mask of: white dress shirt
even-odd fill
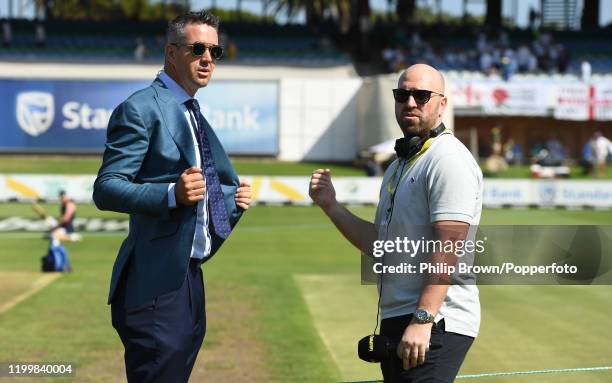
[[[205,200],[197,202],[197,210],[196,227],[190,257],[198,259],[204,259],[210,255],[211,247],[211,239],[208,227],[208,210],[207,206],[208,198],[207,193],[205,193]],[[182,111],[189,126],[195,153],[196,161],[196,166],[201,168],[202,164],[198,142],[195,132],[197,126],[195,117],[192,112],[188,109],[184,103],[192,98],[185,91],[185,90],[163,71],[160,71],[159,77],[173,95]],[[171,183],[168,188],[168,206],[172,209],[177,207],[175,192],[175,183]]]

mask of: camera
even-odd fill
[[[359,358],[367,362],[374,363],[379,363],[384,360],[390,359],[392,357],[397,357],[397,344],[392,343],[387,336],[376,334],[372,334],[362,338],[358,343],[358,354]]]

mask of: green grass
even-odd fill
[[[127,219],[129,215],[110,211],[100,211],[92,204],[77,204],[77,217],[89,218],[118,219]],[[28,218],[37,218],[36,214],[33,210],[30,203],[0,203],[0,217],[5,217],[16,216]],[[58,217],[60,207],[58,203],[40,203],[39,205],[43,208],[46,214]]]
[[[204,266],[207,300],[219,307],[223,305],[222,299],[230,299],[257,307],[254,318],[241,326],[248,326],[265,351],[261,365],[269,371],[271,382],[333,382],[341,379],[348,363],[355,365],[363,363],[346,353],[340,362],[331,355],[329,348],[352,348],[355,344],[326,344],[319,333],[320,327],[313,319],[300,278],[314,275],[329,279],[339,275],[347,277],[348,285],[337,287],[351,293],[329,294],[334,304],[324,307],[332,314],[349,305],[357,314],[355,319],[339,323],[346,333],[363,320],[369,328],[373,323],[376,309],[370,300],[360,300],[358,274],[360,265],[358,253],[344,241],[320,211],[311,207],[269,207],[255,206],[248,213],[217,256]],[[110,312],[105,303],[111,268],[123,234],[86,234],[84,242],[67,244],[74,270],[0,316],[0,360],[56,360],[77,362],[78,382],[113,382],[121,366],[121,344],[110,323]],[[609,286],[571,288],[552,286],[488,286],[482,289],[483,323],[482,332],[467,360],[463,373],[542,368],[584,367],[609,364],[612,351],[606,336],[611,311]],[[482,224],[585,223],[612,223],[612,211],[513,210],[484,210]],[[4,272],[36,272],[47,243],[36,233],[0,233],[0,269]],[[552,375],[541,378],[494,378],[490,382],[544,382],[571,381]],[[207,349],[227,340],[219,337],[219,327],[210,326],[202,355],[206,361]],[[4,204],[0,206],[0,217],[16,214],[23,216],[30,212],[28,205]],[[572,381],[601,382],[612,380],[610,373],[571,375]],[[375,211],[370,206],[351,209],[361,216],[371,218]],[[81,205],[77,214],[82,217],[98,215],[91,206]],[[58,205],[48,205],[49,211],[56,211]],[[361,336],[361,328],[357,328],[354,338]]]
[[[344,164],[315,162],[302,162],[298,163],[292,162],[284,162],[273,160],[256,160],[234,159],[232,161],[238,174],[251,175],[289,176],[310,176],[315,169],[324,168],[330,168],[335,176],[365,176],[365,170]]]
[[[27,155],[2,155],[0,158],[0,173],[39,173],[62,174],[96,174],[101,164],[101,156],[65,156],[51,155],[47,156]]]
[[[101,155],[79,156],[45,155],[0,155],[0,173],[39,173],[62,174],[96,174],[101,164]],[[364,170],[347,164],[316,162],[286,162],[269,159],[256,159],[234,158],[232,160],[238,174],[244,175],[295,176],[309,176],[316,168],[331,168],[334,176],[365,176]],[[485,173],[485,177],[498,178],[531,178],[529,166],[522,165],[520,166],[509,166],[507,170],[494,174]],[[571,179],[598,179],[591,176],[582,174],[582,169],[578,166],[571,166]],[[605,176],[601,179],[612,180],[612,167],[608,166],[605,171]]]
[[[552,224],[601,225],[611,224],[612,219],[612,212],[604,210],[576,210],[554,209],[485,209],[482,214],[481,225],[504,225],[510,223],[520,225],[539,225]],[[19,216],[29,218],[35,218],[36,214],[29,203],[0,203],[0,217]],[[92,204],[77,204],[77,217],[93,217],[109,219],[128,219],[126,214],[109,211],[100,211]],[[39,205],[48,213],[55,216],[59,214],[59,203],[43,203]],[[365,215],[369,218],[373,217],[374,208],[364,207],[348,206],[351,210]]]
[[[0,173],[38,173],[61,174],[97,174],[101,163],[101,155],[81,156],[63,156],[51,155],[47,156],[29,155],[0,155]],[[279,176],[310,175],[313,170],[320,168],[330,168],[335,176],[365,176],[364,170],[346,164],[310,162],[297,163],[263,159],[239,159],[232,160],[238,174],[243,175],[262,175]]]
[[[479,286],[483,321],[479,335],[462,367],[460,374],[479,374],[483,373],[611,366],[609,358],[612,347],[600,334],[606,333],[609,322],[604,319],[612,314],[612,308],[608,303],[612,296],[612,289],[608,286]],[[375,286],[357,286],[358,276],[341,274],[301,275],[296,279],[303,291],[316,326],[338,365],[344,381],[380,379],[380,373],[377,365],[361,362],[355,355],[355,346],[358,340],[373,330],[377,298]],[[612,377],[612,371],[587,373],[542,375],[526,377],[511,377],[489,378],[496,382],[609,382]],[[566,318],[577,318],[573,322]]]

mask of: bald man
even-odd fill
[[[390,268],[376,267],[380,298],[381,334],[389,338],[391,343],[397,346],[397,357],[393,356],[380,364],[385,382],[453,382],[470,347],[478,333],[480,321],[480,307],[477,288],[471,275],[449,274],[430,267],[420,273],[420,265],[457,265],[459,255],[447,247],[438,246],[408,254],[405,248],[387,248],[380,254],[382,241],[416,241],[423,238],[445,244],[450,242],[457,248],[467,240],[475,240],[475,229],[479,222],[482,206],[482,173],[469,151],[441,122],[447,103],[444,80],[441,73],[431,66],[418,64],[410,67],[401,74],[397,88],[393,90],[396,119],[404,137],[396,141],[397,159],[387,169],[381,186],[380,199],[374,223],[360,219],[337,202],[329,168],[315,170],[311,178],[309,194],[347,240],[365,254],[374,255],[379,266],[415,265],[417,272],[391,272]],[[460,262],[472,262],[474,253],[465,252]]]

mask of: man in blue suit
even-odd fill
[[[239,180],[223,148],[201,112],[194,96],[197,90],[207,85],[215,68],[216,60],[222,56],[222,49],[218,44],[218,19],[208,12],[190,12],[176,18],[168,24],[164,69],[150,86],[135,93],[115,109],[109,123],[103,162],[94,185],[93,199],[99,209],[130,213],[130,230],[119,251],[113,270],[108,301],[111,305],[112,321],[125,347],[126,374],[129,382],[187,382],[204,337],[206,326],[203,279],[200,265],[214,255],[251,202],[251,189],[249,183]]]

